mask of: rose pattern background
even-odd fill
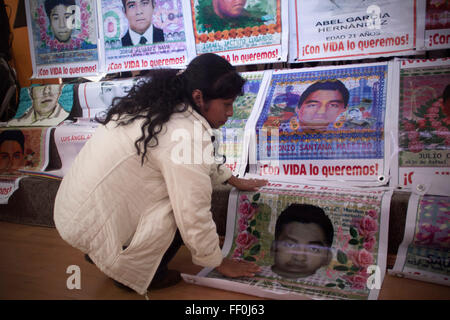
[[[245,193],[239,197],[238,215],[239,213],[238,226],[239,233],[237,236],[235,241],[236,247],[232,255],[232,259],[251,261],[257,261],[261,256],[258,257],[261,251],[261,247],[259,240],[261,237],[260,233],[256,230],[256,215],[258,212],[259,207],[257,202],[260,197],[260,193],[255,193],[252,198],[252,202]]]
[[[348,234],[344,234],[342,227],[339,227],[337,234],[338,243],[337,262],[332,268],[327,271],[327,276],[332,280],[325,286],[330,288],[335,287],[342,289],[349,287],[355,290],[364,290],[367,288],[366,284],[370,274],[367,273],[367,267],[376,264],[376,253],[378,249],[376,246],[379,229],[378,217],[379,215],[375,209],[369,209],[364,217],[358,219],[354,219],[350,228]]]

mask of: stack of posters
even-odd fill
[[[399,247],[394,267],[390,272],[395,275],[440,284],[449,285],[450,271],[449,267],[450,219],[450,187],[448,183],[450,172],[450,64],[447,58],[435,60],[399,60],[397,68],[398,74],[398,96],[395,100],[398,104],[398,113],[393,116],[398,119],[396,131],[396,144],[392,169],[392,185],[400,190],[411,192],[407,214],[403,241]]]

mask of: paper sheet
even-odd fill
[[[256,262],[263,270],[253,278],[227,278],[208,268],[204,269],[196,276],[184,275],[184,279],[188,282],[277,299],[293,298],[300,299],[376,299],[383,280],[386,265],[389,207],[391,192],[388,188],[369,189],[348,189],[324,185],[306,185],[283,183],[271,183],[257,192],[239,192],[233,189],[229,200],[227,228],[225,242],[222,250],[225,257]],[[311,209],[294,209],[293,204],[310,205],[316,208],[307,219],[305,213]],[[287,217],[292,214],[297,216],[294,222]],[[279,234],[275,240],[276,229]],[[288,214],[282,212],[295,211]],[[331,247],[325,244],[331,242]]]

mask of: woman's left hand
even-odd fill
[[[228,183],[237,188],[238,190],[243,191],[255,191],[259,190],[260,187],[267,185],[268,181],[269,180],[261,179],[246,179],[238,178],[234,176],[232,176],[228,181]]]

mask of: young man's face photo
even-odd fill
[[[283,227],[278,239],[274,242],[271,249],[274,259],[273,271],[282,276],[288,278],[293,278],[306,277],[315,273],[317,269],[329,263],[331,259],[331,254],[330,250],[326,245],[326,237],[324,232],[318,224],[314,223],[309,223],[291,222],[283,226]]]
[[[20,143],[14,140],[5,140],[0,145],[0,170],[8,173],[12,173],[23,166],[24,160],[24,155]]]
[[[153,7],[152,0],[127,0],[125,4],[125,14],[128,20],[130,29],[134,31],[139,34],[143,34],[148,29],[152,22],[152,18],[154,9]]]
[[[302,128],[319,129],[326,129],[329,124],[335,121],[339,114],[341,114],[346,108],[342,94],[337,90],[318,90],[311,93],[305,100],[299,108],[297,108],[298,116]]]
[[[31,95],[33,102],[33,107],[35,112],[41,116],[48,115],[53,112],[53,111],[57,105],[57,102],[60,95],[60,85],[45,85],[47,86],[31,87]]]
[[[74,22],[74,16],[75,18],[73,6],[57,5],[51,10],[50,17],[50,21],[51,29],[56,39],[61,42],[65,42],[69,41],[72,33]]]

